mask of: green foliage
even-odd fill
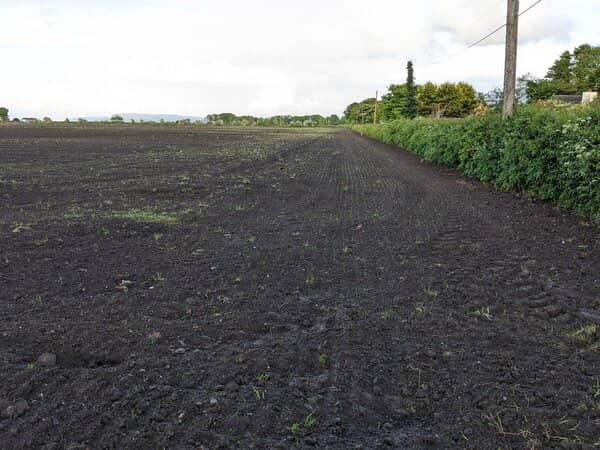
[[[550,98],[555,95],[561,92],[557,89],[556,84],[553,80],[543,79],[532,79],[526,81],[526,92],[528,101],[531,102]]]
[[[442,106],[441,117],[463,117],[472,114],[478,102],[475,90],[472,85],[464,82],[454,83],[446,82],[437,87],[437,91],[436,95],[438,103]]]
[[[270,380],[270,374],[267,372],[263,372],[259,374],[256,377],[258,381],[262,382],[266,382]]]
[[[359,104],[355,102],[353,102],[347,106],[344,112],[343,116],[346,123],[353,124],[359,123],[358,119],[359,117]]]
[[[565,94],[570,93],[574,93],[571,85],[573,80],[571,54],[569,51],[564,51],[561,55],[553,64],[550,68],[546,76],[549,79],[555,82]]]
[[[439,103],[438,92],[438,88],[434,83],[430,82],[426,82],[425,84],[417,88],[416,97],[417,102],[418,106],[418,111],[420,115],[425,116],[431,116],[434,112],[434,105]]]
[[[349,105],[344,112],[344,121],[351,124],[362,123],[373,123],[374,119],[379,122],[384,115],[385,101],[378,101],[374,98],[369,98],[357,103],[353,103]]]
[[[417,117],[417,110],[416,89],[413,64],[410,60],[407,65],[406,102],[404,112],[404,116],[410,119]]]
[[[311,429],[315,426],[317,422],[317,418],[315,416],[316,411],[312,411],[309,415],[304,418],[303,422],[296,422],[291,425],[290,428],[292,432],[297,433],[303,430],[309,431]]]
[[[392,84],[388,86],[388,92],[382,96],[382,112],[384,120],[393,120],[405,117],[405,115],[407,104],[408,89],[406,84]]]
[[[583,44],[576,48],[573,53],[572,59],[573,63],[572,70],[574,83],[578,92],[582,92],[588,89],[600,90],[600,46],[592,46],[588,44]]]
[[[118,115],[114,114],[116,115],[111,116],[110,121],[113,122],[122,123],[124,120],[122,116]]]
[[[427,82],[423,85],[414,87],[414,100],[416,104],[412,105],[409,83],[402,85],[389,85],[388,94],[383,96],[384,116],[385,120],[395,120],[403,117],[414,118],[417,114],[423,116],[452,117],[462,117],[472,114],[478,102],[474,88],[470,84],[462,82],[456,83],[444,83],[439,86],[431,82]]]
[[[493,184],[501,189],[525,191],[546,200],[554,201],[563,206],[590,214],[600,221],[600,105],[561,107],[541,105],[522,105],[512,119],[503,121],[500,115],[495,113],[458,120],[444,120],[422,119],[412,121],[400,120],[376,126],[371,125],[355,126],[355,130],[390,144],[402,147],[420,155],[425,159],[456,168],[468,175]]]
[[[327,354],[323,353],[319,355],[319,363],[321,367],[321,368],[325,369],[329,367],[329,357]]]
[[[471,84],[463,82],[458,82],[455,86],[455,96],[449,106],[449,117],[463,117],[472,114],[478,103],[477,95],[474,88]]]
[[[341,122],[341,120],[338,115],[334,114],[332,114],[326,118],[327,124],[331,126],[336,126],[340,124]]]
[[[414,118],[418,115],[424,116],[447,117],[464,117],[473,113],[480,102],[473,87],[469,84],[464,82],[454,83],[444,83],[438,86],[433,83],[428,82],[421,86],[415,85],[412,64],[409,62],[407,68],[408,72],[407,83],[403,84],[392,84],[388,86],[388,92],[383,95],[380,102],[376,102],[375,98],[366,99],[358,103],[351,103],[344,112],[344,122],[348,124],[364,124],[373,123],[375,109],[377,107],[376,122],[396,120],[403,118]]]
[[[548,99],[555,95],[564,94],[579,94],[589,89],[596,90],[600,89],[600,46],[592,46],[588,44],[584,44],[575,48],[573,52],[565,51],[560,56],[549,69],[544,79],[529,79],[527,82],[527,97],[530,102]]]
[[[218,114],[209,114],[207,117],[207,125],[218,126],[270,126],[293,127],[314,127],[335,126],[340,124],[341,120],[337,115],[333,114],[327,117],[316,114],[299,116],[285,115],[274,116],[269,118],[257,117],[247,115],[243,116],[238,116],[232,113],[222,113]]]
[[[151,210],[132,209],[125,211],[118,211],[113,213],[113,217],[120,218],[143,223],[156,223],[170,225],[179,224],[180,219],[177,215]]]
[[[589,324],[591,325],[584,326],[578,329],[573,332],[568,334],[568,336],[579,342],[583,344],[591,344],[595,341],[598,331],[598,326],[595,324]]]
[[[9,120],[9,116],[8,114],[9,110],[5,107],[0,107],[0,122],[5,122]]]

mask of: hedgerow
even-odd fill
[[[590,215],[600,222],[600,106],[562,107],[550,104],[521,106],[511,119],[503,120],[499,114],[494,113],[462,119],[439,120],[422,118],[413,120],[402,119],[378,125],[356,125],[351,127],[356,131],[379,140],[405,149],[419,155],[424,159],[458,169],[467,175],[492,184],[501,189],[522,191]]]

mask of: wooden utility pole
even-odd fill
[[[378,95],[378,91],[376,91],[375,103],[374,110],[373,124],[376,124],[377,108]]]
[[[504,88],[503,93],[503,117],[505,118],[513,116],[514,109],[516,84],[516,67],[517,57],[518,35],[519,0],[508,0],[506,30],[505,59]]]

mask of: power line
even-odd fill
[[[505,28],[507,24],[505,23],[493,31],[477,41],[467,46],[467,49],[471,48],[477,45],[490,37],[499,31]],[[537,5],[543,1],[541,0],[537,0],[537,1],[518,15],[520,17],[527,12]]]
[[[504,24],[502,25],[482,38],[475,42],[467,46],[467,49],[469,49],[477,45],[495,34],[506,27],[506,24]]]
[[[506,27],[506,22],[480,39],[467,46],[467,47],[445,59],[434,62],[423,64],[419,67],[426,67],[436,65],[454,58],[459,55],[483,42],[492,36]],[[519,17],[526,13],[543,1],[544,0],[538,0],[521,12],[519,13]]]

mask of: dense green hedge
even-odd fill
[[[600,221],[600,106],[566,108],[547,105],[541,106],[521,106],[513,118],[503,121],[499,114],[487,114],[483,116],[452,120],[417,119],[413,120],[400,120],[378,125],[358,125],[351,127],[356,131],[389,144],[401,147],[422,156],[425,160],[437,162],[460,170],[465,174],[493,184],[502,189],[523,191],[591,215]]]

